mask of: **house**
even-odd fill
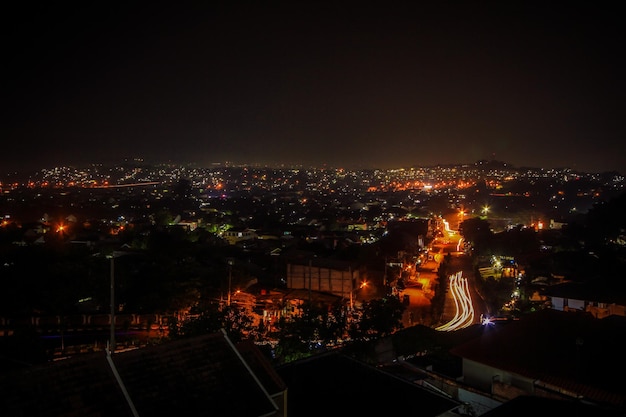
[[[346,261],[339,261],[327,259],[319,259],[315,258],[307,263],[288,262],[286,273],[287,288],[294,289],[303,289],[321,292],[325,292],[349,299],[359,287],[363,280],[356,265]]]
[[[600,319],[615,315],[626,317],[626,298],[623,292],[612,289],[606,289],[586,283],[570,282],[564,282],[564,283],[553,285],[546,288],[544,294],[553,309],[561,311],[585,311],[590,313],[595,317]]]
[[[246,242],[253,242],[257,238],[257,234],[254,230],[245,228],[247,229],[231,229],[223,232],[222,237],[231,245],[235,245],[239,243]]]
[[[313,291],[324,292],[348,299],[361,300],[368,300],[385,295],[384,280],[384,271],[370,268],[363,264],[349,261],[327,258],[320,258],[312,256],[308,258],[297,258],[291,253],[285,256],[286,262],[286,287],[290,289],[303,289]]]
[[[462,376],[459,380],[465,385],[491,395],[495,399],[503,403],[523,395],[574,401],[612,410],[626,411],[626,364],[622,339],[626,331],[626,318],[613,316],[598,321],[591,314],[582,312],[574,313],[546,309],[524,316],[519,320],[484,326],[481,336],[450,349],[450,353],[462,359]]]
[[[3,417],[106,416],[202,416],[286,416],[286,386],[253,344],[234,345],[228,337],[226,331],[193,338],[173,341],[144,348],[120,352],[98,352],[0,374],[0,412]]]

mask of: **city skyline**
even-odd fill
[[[626,171],[626,155],[619,150],[626,133],[620,119],[623,112],[623,30],[613,6],[572,3],[563,8],[542,3],[461,3],[370,5],[240,5],[221,2],[190,6],[139,3],[98,9],[92,5],[16,5],[7,15],[6,35],[7,69],[1,162],[2,171],[36,169],[50,166],[116,162],[137,156],[155,162],[194,163],[204,167],[223,160],[239,164],[323,166],[350,168],[394,168],[467,163],[495,159],[520,167],[568,168],[585,172]]]

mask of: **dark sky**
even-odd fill
[[[2,12],[3,92],[1,171],[103,162],[120,162],[123,158],[141,157],[153,162],[193,162],[205,167],[214,162],[308,165],[353,168],[397,168],[495,159],[516,165],[551,168],[568,167],[589,172],[626,171],[625,133],[624,24],[617,2],[482,1],[382,2],[242,2],[230,1],[193,2],[23,2]]]

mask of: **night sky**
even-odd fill
[[[0,171],[36,169],[64,165],[120,162],[125,158],[139,157],[152,162],[194,163],[205,167],[217,162],[355,168],[395,168],[472,162],[492,158],[519,167],[570,168],[587,172],[626,171],[625,128],[625,30],[618,2],[506,1],[357,2],[217,2],[23,2],[2,11],[3,103]]]

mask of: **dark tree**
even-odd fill
[[[387,336],[400,329],[403,328],[402,317],[406,307],[402,302],[399,297],[395,295],[379,299],[375,299],[364,303],[362,313],[359,321],[353,323],[350,332],[351,337],[357,340],[372,339],[377,339]]]
[[[192,337],[200,335],[213,333],[225,329],[230,339],[235,343],[247,339],[252,330],[252,320],[243,309],[236,306],[221,306],[218,304],[209,304],[195,316],[182,323],[174,323],[170,329],[170,338],[175,339]]]
[[[478,217],[474,217],[463,221],[460,226],[460,232],[465,240],[471,242],[477,253],[482,253],[488,246],[492,238],[493,234],[491,230],[489,222]]]

